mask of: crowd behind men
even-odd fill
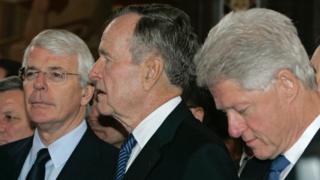
[[[320,97],[314,68],[319,71],[319,48],[314,54],[311,63],[305,50],[297,35],[296,29],[289,18],[272,10],[258,8],[245,11],[232,12],[226,15],[209,33],[202,47],[199,48],[196,36],[193,32],[188,15],[176,8],[163,4],[130,5],[114,13],[109,20],[101,38],[99,49],[99,57],[94,65],[93,57],[84,42],[74,34],[65,30],[45,30],[34,37],[25,51],[22,66],[19,93],[15,98],[21,98],[19,107],[26,110],[24,121],[28,128],[28,133],[6,141],[7,145],[0,145],[0,179],[117,179],[214,179],[283,180],[320,179],[320,172],[311,170],[320,166],[315,166],[313,162],[319,162],[320,134]],[[228,128],[230,136],[241,139],[253,155],[241,169],[239,175],[224,143],[214,133],[195,118],[181,97],[184,90],[188,89],[195,80],[202,86],[210,90],[217,108],[225,112],[228,120]],[[95,109],[91,112],[113,117],[121,126],[122,131],[109,130],[101,134],[99,130],[97,114],[93,114],[92,122],[86,114],[87,107],[94,94]],[[18,78],[12,77],[0,82],[0,90],[3,82]],[[108,137],[104,135],[117,132],[117,136]],[[0,101],[0,111],[4,112],[1,104],[7,101]],[[109,143],[119,148],[120,152]],[[203,114],[196,118],[202,119]],[[98,138],[105,137],[104,141]]]

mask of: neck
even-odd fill
[[[181,89],[179,88],[175,88],[173,89],[169,89],[162,91],[157,91],[153,93],[149,93],[139,104],[141,105],[136,110],[132,115],[134,116],[127,118],[122,118],[118,121],[123,122],[130,122],[130,124],[124,124],[124,125],[129,133],[131,133],[145,118],[159,107],[168,101],[173,98],[181,95]]]
[[[85,113],[85,109],[81,109],[77,115],[72,118],[48,123],[38,124],[37,127],[38,132],[42,142],[47,146],[51,144],[61,137],[68,133],[80,125],[81,122],[83,121]]]
[[[295,133],[288,135],[292,137],[288,147],[286,151],[292,147],[295,142],[299,139],[306,129],[315,119],[320,113],[320,92],[317,92],[313,90],[307,90],[307,92],[303,94],[302,99],[301,97],[294,106],[293,110],[290,114],[292,119],[296,119],[297,120],[292,122],[296,125],[292,127],[292,131]]]

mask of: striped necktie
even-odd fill
[[[269,171],[269,176],[268,180],[279,180],[280,178],[280,176],[281,172],[291,163],[284,157],[286,156],[281,155],[280,154],[277,158],[272,161],[271,167]]]
[[[124,144],[122,144],[119,154],[117,167],[116,176],[115,180],[122,180],[124,176],[126,169],[127,163],[129,159],[131,152],[136,143],[136,141],[133,135],[131,134],[130,134]]]

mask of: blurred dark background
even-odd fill
[[[149,3],[166,3],[177,7],[183,10],[189,14],[195,30],[199,37],[199,41],[203,42],[210,28],[216,24],[223,15],[234,9],[243,9],[255,7],[263,7],[275,10],[285,14],[291,18],[297,27],[301,40],[310,56],[320,41],[320,0],[216,0],[0,0],[0,57],[5,58],[9,58],[17,61],[21,61],[24,48],[37,33],[46,28],[63,28],[71,30],[83,38],[87,43],[95,56],[97,56],[97,48],[101,33],[104,27],[104,23],[110,13],[117,8],[130,4]]]

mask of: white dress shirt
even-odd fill
[[[43,144],[39,136],[38,130],[36,128],[34,135],[32,147],[25,161],[18,180],[25,180],[27,175],[36,159],[38,151],[43,148],[48,148],[51,159],[47,162],[45,166],[46,170],[45,175],[45,180],[55,180],[59,174],[72,153],[78,144],[80,140],[84,134],[87,128],[87,125],[84,119],[80,125],[68,133],[58,139],[47,147]]]
[[[283,154],[290,162],[290,165],[289,165],[281,172],[280,176],[280,180],[284,180],[285,178],[289,173],[293,167],[299,159],[311,141],[315,134],[316,134],[320,127],[320,115],[318,115],[314,121],[309,125],[300,137],[292,147],[287,151]]]
[[[132,133],[135,138],[137,142],[135,146],[132,150],[130,157],[127,164],[126,171],[127,171],[130,166],[143,148],[149,140],[161,125],[167,117],[175,108],[181,101],[182,100],[180,96],[178,96],[168,101],[159,107],[145,118],[133,131]]]

